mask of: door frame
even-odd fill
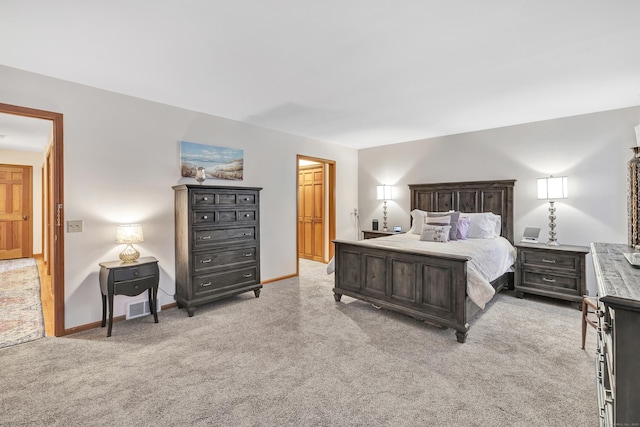
[[[298,230],[299,206],[299,176],[300,170],[299,166],[300,160],[306,160],[321,163],[326,167],[326,175],[327,189],[325,193],[328,200],[322,200],[326,205],[328,201],[326,217],[328,232],[328,247],[329,251],[328,258],[323,261],[327,262],[334,257],[335,246],[329,243],[335,240],[336,226],[336,162],[332,160],[298,154],[296,157],[296,217],[296,275],[299,275],[299,258],[298,254],[300,250],[299,246],[299,234]]]
[[[56,221],[52,228],[52,233],[49,237],[53,243],[51,258],[53,265],[53,273],[51,279],[51,284],[54,295],[54,333],[57,338],[65,334],[64,315],[64,226],[64,208],[63,161],[63,115],[59,113],[8,104],[0,103],[0,113],[11,114],[26,117],[51,120],[53,127],[51,150],[52,150],[53,176],[53,195],[52,206],[57,207],[56,216]]]

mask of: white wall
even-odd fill
[[[42,239],[42,228],[43,224],[42,207],[42,169],[44,161],[44,153],[40,152],[0,149],[0,163],[5,164],[32,166],[32,217],[33,255],[43,254]]]
[[[552,174],[569,176],[569,199],[556,202],[557,239],[560,243],[587,246],[594,241],[626,243],[627,234],[626,195],[626,162],[632,158],[631,146],[636,145],[634,126],[640,123],[640,107],[624,109],[429,139],[359,150],[359,207],[363,229],[370,229],[373,217],[382,220],[382,201],[376,200],[375,185],[394,184],[394,200],[388,203],[389,225],[401,225],[407,230],[410,220],[410,205],[408,184],[477,180],[516,179],[515,198],[515,238],[519,239],[526,226],[541,227],[541,241],[546,241],[548,236],[548,203],[537,199],[536,179]],[[587,258],[587,286],[592,295],[596,291],[591,258]]]
[[[96,89],[6,67],[0,66],[0,98],[4,103],[57,112],[64,114],[64,168],[65,220],[84,220],[84,233],[65,234],[65,327],[69,328],[101,320],[101,302],[98,284],[98,262],[117,259],[121,248],[114,243],[116,224],[138,222],[143,226],[145,241],[137,246],[142,256],[154,256],[159,259],[161,274],[159,298],[162,304],[172,303],[175,286],[173,185],[196,181],[180,177],[179,156],[179,140],[244,149],[244,181],[207,180],[206,184],[254,186],[263,187],[261,194],[261,255],[262,281],[296,274],[296,171],[297,153],[336,161],[337,187],[337,205],[336,232],[338,237],[352,236],[354,232],[348,211],[357,198],[357,150],[350,149],[220,118]],[[127,297],[116,296],[114,315],[122,315]]]

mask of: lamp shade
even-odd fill
[[[392,200],[392,186],[388,185],[379,185],[381,186],[377,186],[377,199],[380,200]]]
[[[143,235],[142,228],[140,224],[128,224],[124,225],[118,225],[116,232],[116,244],[128,244],[139,243],[144,241]]]
[[[549,200],[564,199],[568,198],[568,179],[566,176],[560,177],[549,176],[551,177],[541,178],[537,179],[538,189],[538,199]]]

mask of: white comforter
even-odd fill
[[[471,300],[482,309],[493,298],[495,291],[490,282],[494,280],[506,272],[511,270],[516,258],[516,250],[507,239],[500,237],[492,239],[472,239],[452,241],[445,243],[419,241],[419,235],[406,233],[360,241],[357,244],[375,247],[399,248],[427,254],[440,253],[472,257],[467,264],[467,293]],[[332,259],[327,271],[332,272],[334,260]]]

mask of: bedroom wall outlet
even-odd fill
[[[67,233],[82,232],[83,232],[83,220],[70,220],[72,221],[67,221]]]

